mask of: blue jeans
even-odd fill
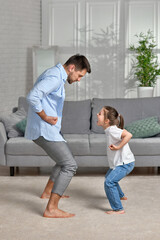
[[[124,194],[118,183],[118,182],[132,171],[134,167],[135,163],[133,162],[131,162],[131,163],[118,166],[114,169],[109,169],[105,177],[105,179],[104,186],[107,197],[111,206],[113,210],[117,211],[119,210],[123,210],[123,207],[120,198],[121,198],[125,195]]]

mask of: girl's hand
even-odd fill
[[[112,150],[119,150],[119,147],[115,145],[112,144],[108,147]]]

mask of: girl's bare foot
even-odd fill
[[[124,214],[126,212],[123,210],[116,211],[112,210],[113,211],[108,211],[104,213],[111,214]]]
[[[75,214],[68,213],[63,211],[59,209],[54,209],[50,211],[47,209],[46,209],[43,215],[43,217],[50,218],[68,218],[76,216],[75,215]]]
[[[127,200],[127,197],[123,196],[123,197],[119,199],[123,200]]]

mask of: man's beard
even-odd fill
[[[72,84],[73,82],[68,76],[67,80],[69,84]]]

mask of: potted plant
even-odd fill
[[[153,34],[149,29],[147,33],[147,34],[142,33],[142,31],[139,35],[135,35],[138,39],[138,45],[136,46],[132,44],[131,46],[130,44],[129,50],[134,52],[134,61],[132,58],[132,66],[134,75],[138,84],[138,97],[148,97],[153,96],[153,90],[156,83],[157,77],[159,74],[160,76],[160,70],[158,62],[158,58],[154,50],[155,47],[157,46],[154,40]],[[149,93],[150,95],[147,94]]]

